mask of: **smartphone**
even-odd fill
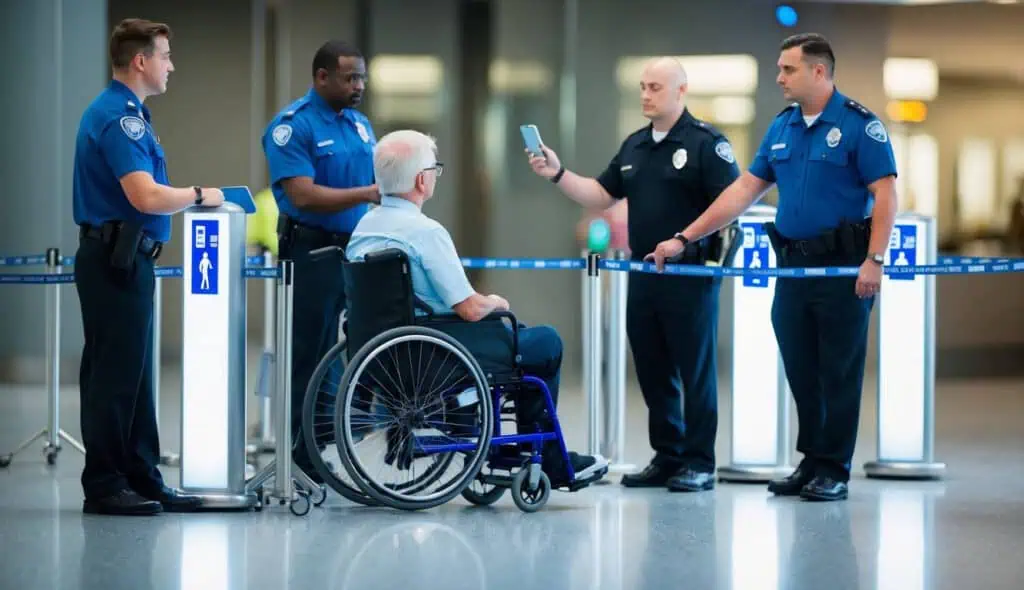
[[[542,142],[537,126],[532,124],[521,125],[520,130],[527,150],[532,154],[539,157],[544,157],[544,153],[541,148]]]

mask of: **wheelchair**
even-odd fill
[[[466,322],[454,314],[437,314],[414,296],[408,258],[403,251],[392,248],[368,254],[363,261],[347,261],[336,246],[317,251],[316,257],[336,256],[343,268],[348,303],[342,330],[345,337],[322,358],[308,383],[303,408],[304,438],[314,467],[326,484],[348,500],[368,506],[385,506],[401,510],[424,510],[446,503],[460,494],[473,505],[490,505],[499,500],[508,488],[518,509],[534,513],[546,504],[552,490],[551,476],[542,470],[542,449],[545,441],[557,440],[565,472],[558,487],[575,491],[589,484],[576,482],[551,395],[544,381],[519,369],[518,321],[512,312],[495,312],[478,322]],[[515,433],[503,433],[503,423],[517,423],[516,411],[524,403],[543,404],[548,425],[519,423]],[[487,342],[485,359],[475,358],[457,336]]]

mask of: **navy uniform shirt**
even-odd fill
[[[340,233],[351,233],[370,205],[361,204],[336,213],[303,212],[293,205],[280,182],[291,177],[312,176],[314,184],[339,189],[364,187],[374,185],[373,154],[376,139],[368,119],[361,113],[353,109],[344,109],[339,115],[311,88],[306,95],[289,105],[270,122],[263,137],[262,143],[267,158],[272,191],[280,212],[298,223]]]
[[[763,180],[777,184],[779,195],[775,226],[783,236],[792,239],[807,239],[837,226],[843,221],[858,222],[871,215],[874,199],[867,186],[884,177],[896,175],[896,166],[892,147],[882,121],[864,107],[835,90],[817,120],[808,128],[799,105],[792,105],[778,115],[765,135],[749,171]]]
[[[120,177],[136,171],[149,172],[157,184],[169,185],[164,152],[150,123],[150,113],[130,88],[118,81],[112,80],[106,89],[91,103],[82,116],[76,140],[73,181],[73,215],[76,224],[100,225],[107,221],[142,221],[145,235],[159,242],[169,241],[171,230],[170,216],[146,214],[139,211],[129,202],[119,182]]]
[[[669,239],[697,219],[727,186],[740,175],[730,144],[725,136],[712,126],[695,118],[686,110],[660,143],[653,140],[651,124],[630,135],[597,180],[614,199],[628,198],[629,208],[628,227],[629,245],[635,259],[654,251],[659,242]]]

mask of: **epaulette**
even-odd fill
[[[725,136],[722,132],[712,125],[703,121],[695,119],[695,127],[706,132],[711,135],[713,139],[718,139]]]
[[[304,96],[291,103],[286,110],[281,113],[281,119],[288,119],[294,116],[299,111],[308,104],[309,104],[308,97]]]
[[[877,117],[868,109],[856,101],[852,99],[847,99],[844,104],[848,107],[862,115],[863,117],[869,119],[873,119]]]
[[[777,114],[776,119],[786,114],[790,111],[798,107],[798,103],[795,102],[788,105]]]

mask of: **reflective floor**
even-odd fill
[[[573,494],[557,493],[542,512],[525,516],[507,495],[492,508],[472,507],[461,499],[420,514],[359,507],[332,495],[325,505],[300,518],[277,506],[258,513],[214,513],[138,518],[83,516],[78,478],[83,458],[67,446],[54,467],[47,467],[36,443],[0,473],[0,588],[179,589],[291,588],[596,589],[682,588],[705,589],[1024,589],[1024,381],[939,382],[936,442],[937,459],[949,464],[949,475],[941,482],[896,482],[869,480],[857,472],[848,502],[825,504],[771,498],[760,484],[719,484],[715,491],[691,495],[655,490],[625,490],[615,482]],[[44,425],[46,402],[41,388],[0,386],[0,453]],[[627,460],[641,465],[648,459],[644,408],[637,390],[629,393]],[[581,449],[585,441],[585,407],[579,389],[568,383],[560,410],[573,447]],[[866,394],[857,465],[874,457],[873,399]],[[64,389],[61,425],[74,436],[78,433],[77,389]],[[160,412],[165,433],[177,430],[177,399],[165,396]],[[729,434],[728,403],[723,398],[719,445],[720,461],[727,462]],[[177,470],[166,468],[168,482],[177,483]],[[172,376],[164,391],[176,391]]]

